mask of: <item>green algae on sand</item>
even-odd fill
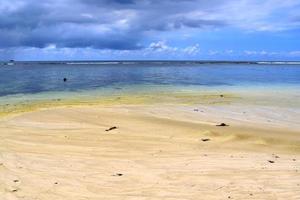
[[[17,114],[25,112],[29,112],[34,111],[40,109],[44,109],[54,107],[77,106],[100,105],[104,106],[121,105],[140,105],[163,104],[172,104],[193,105],[200,104],[211,105],[209,104],[218,105],[226,105],[231,103],[236,102],[241,98],[236,95],[232,94],[200,93],[200,94],[189,92],[156,92],[158,93],[146,94],[123,94],[119,95],[97,96],[94,97],[90,96],[85,97],[77,96],[72,96],[64,98],[44,99],[38,99],[24,100],[10,104],[0,105],[0,116],[6,116],[12,114]]]

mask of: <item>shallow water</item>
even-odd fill
[[[222,104],[236,103],[241,101],[268,105],[291,106],[296,107],[300,106],[300,98],[298,94],[300,90],[300,65],[287,65],[225,64],[208,64],[173,62],[160,63],[134,62],[125,64],[113,63],[88,63],[84,64],[76,63],[53,63],[19,62],[12,66],[0,65],[0,105],[2,110],[9,111],[16,110],[16,104],[26,106],[30,103],[62,104],[68,101],[79,103],[85,102],[92,103],[146,103],[152,103],[161,102],[165,103]],[[66,83],[62,80],[67,77]],[[225,97],[220,98],[220,94]]]
[[[192,64],[170,63],[152,64],[154,63],[112,64],[103,64],[99,65],[91,64],[82,65],[55,64],[25,63],[18,63],[13,66],[0,66],[0,96],[16,94],[30,94],[43,92],[70,91],[89,90],[105,88],[116,88],[154,85],[175,86],[216,86],[220,87],[227,86],[251,86],[296,85],[300,85],[300,65],[268,65],[224,64]],[[66,82],[62,82],[65,77],[69,80]]]

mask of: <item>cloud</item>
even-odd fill
[[[210,29],[220,29],[229,27],[249,31],[278,31],[294,29],[299,27],[298,13],[300,12],[300,2],[297,0],[287,0],[283,1],[275,0],[267,0],[263,1],[259,0],[212,0],[208,1],[198,0],[180,0],[176,1],[170,0],[56,0],[46,0],[42,1],[30,0],[0,0],[0,48],[21,48],[25,47],[44,48],[52,44],[59,48],[87,48],[121,50],[136,50],[150,47],[147,46],[156,40],[156,36],[162,33],[171,33],[180,30],[186,30],[187,33],[191,29],[199,31]],[[160,45],[160,49],[165,48],[162,43],[158,43],[156,49]],[[193,52],[194,50],[188,48],[187,52]],[[154,43],[152,48],[156,48]]]
[[[156,42],[154,42],[149,45],[149,49],[156,51],[158,51],[165,50],[169,48],[165,43],[165,41],[159,41],[155,43]]]
[[[165,51],[166,53],[166,51],[170,52],[173,51],[177,51],[177,48],[175,47],[168,46],[166,43],[166,41],[157,41],[159,42],[154,42],[150,44],[148,48],[146,50],[152,51],[156,51],[160,52]]]
[[[282,52],[266,51],[267,50],[255,51],[246,50],[243,52],[245,55],[252,56],[271,56],[283,54]],[[289,52],[288,53],[289,55]]]
[[[199,44],[196,44],[192,46],[189,46],[183,49],[183,52],[189,55],[195,55],[199,53],[200,51]]]
[[[189,46],[181,47],[181,48],[168,45],[166,41],[158,41],[150,44],[148,47],[137,50],[114,50],[108,49],[78,48],[58,47],[54,44],[51,44],[44,48],[28,47],[24,48],[2,49],[0,47],[0,59],[4,59],[8,60],[12,57],[2,57],[6,54],[15,55],[15,60],[36,60],[37,57],[40,60],[93,60],[97,59],[110,60],[132,60],[136,59],[159,60],[167,59],[182,60],[255,60],[253,61],[262,60],[285,60],[289,61],[293,60],[297,61],[300,55],[300,51],[278,51],[256,50],[246,50],[234,51],[230,49],[221,50],[213,49],[207,50],[201,49],[198,43]]]
[[[289,54],[291,56],[300,56],[300,51],[290,51]]]
[[[128,28],[127,22],[130,18],[130,13],[126,11],[120,11],[112,9],[108,10],[102,14],[98,14],[97,11],[105,10],[105,8],[98,9],[80,4],[76,1],[69,0],[61,1],[44,1],[40,2],[32,1],[18,1],[18,6],[14,8],[12,4],[7,1],[2,0],[0,7],[1,14],[0,29],[0,47],[4,48],[15,47],[35,47],[42,48],[54,43],[57,47],[89,47],[103,49],[137,49],[141,48],[140,42],[141,32],[136,32]],[[73,4],[75,6],[68,6]]]
[[[109,4],[120,4],[122,5],[135,4],[136,1],[134,0],[82,0],[82,3],[92,4],[95,5],[102,6],[106,4],[106,5]]]

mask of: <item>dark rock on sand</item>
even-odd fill
[[[270,163],[275,163],[275,161],[269,160],[267,161]]]
[[[106,132],[107,130],[107,132],[118,128],[115,126],[112,127],[110,127],[110,128],[105,130]]]
[[[203,138],[205,139],[200,139],[204,142],[210,141],[210,139],[208,138]]]
[[[223,127],[228,126],[230,126],[224,123],[220,123],[222,124],[215,125],[218,126]]]
[[[123,176],[123,174],[119,173],[116,174],[112,176]]]

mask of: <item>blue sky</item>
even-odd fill
[[[158,59],[197,60],[300,60],[300,0],[208,0],[103,0],[0,0],[0,59],[31,60],[111,60],[126,59],[141,60]]]

